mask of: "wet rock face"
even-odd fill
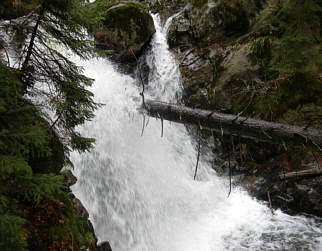
[[[241,8],[229,5],[222,2],[212,1],[214,2],[209,2],[200,9],[192,11],[192,15],[194,15],[193,26],[195,39],[202,39],[203,43],[207,44],[218,41],[221,41],[227,37],[229,37],[239,32],[247,31],[249,25],[247,17],[245,11]]]
[[[251,95],[246,91],[241,90],[250,82],[258,81],[257,71],[257,67],[253,65],[249,57],[251,50],[249,44],[234,47],[228,46],[229,42],[234,40],[247,31],[249,26],[249,13],[246,12],[244,6],[240,6],[233,1],[228,3],[216,0],[210,1],[194,1],[178,16],[173,21],[169,29],[168,40],[170,46],[176,54],[179,60],[185,90],[184,101],[186,105],[206,109],[215,109],[224,112],[240,111]]]
[[[246,44],[236,48],[236,50],[232,49],[226,54],[228,54],[221,63],[221,69],[214,87],[212,90],[213,103],[218,107],[219,107],[223,110],[235,113],[243,110],[251,100],[252,96],[252,92],[256,85],[257,87],[261,82],[258,71],[259,69],[258,65],[253,65],[249,58],[251,51],[250,44]]]
[[[112,251],[112,249],[109,243],[110,242],[104,242],[100,244],[99,244],[96,250],[99,251]]]
[[[153,13],[158,13],[160,16],[161,23],[163,23],[171,16],[177,13],[183,9],[188,3],[189,5],[190,0],[137,0],[135,1],[140,2],[149,8],[149,10]]]
[[[80,250],[97,251],[112,251],[112,249],[108,241],[98,244],[97,243],[97,238],[96,238],[93,226],[89,219],[89,215],[86,209],[83,205],[80,200],[75,197],[70,188],[70,186],[74,185],[77,181],[77,179],[72,173],[70,170],[65,170],[61,172],[64,176],[64,180],[65,190],[63,190],[67,193],[71,200],[73,207],[74,214],[82,221],[83,226],[86,233],[90,233],[91,238],[93,238],[93,240],[89,240],[85,238],[86,241],[83,244]]]
[[[259,69],[258,65],[252,63],[250,59],[251,49],[249,44],[246,44],[234,47],[228,47],[222,48],[217,43],[202,50],[194,49],[190,49],[183,52],[176,50],[178,58],[180,62],[180,68],[182,75],[185,92],[184,100],[186,105],[204,109],[215,109],[218,111],[230,113],[235,112],[239,112],[246,108],[248,103],[254,98],[252,94],[257,87],[258,89],[262,82],[260,78]]]
[[[125,3],[121,3],[113,6],[108,9],[104,17],[104,26],[98,31],[94,35],[99,47],[103,49],[112,50],[113,52],[113,59],[119,62],[124,62],[135,61],[134,53],[138,57],[144,47],[149,41],[155,30],[152,17],[142,4],[131,2],[127,2]]]
[[[184,87],[184,93],[183,98],[186,104],[186,105],[197,108],[202,108],[206,107],[209,109],[211,106],[209,96],[208,87],[212,84],[214,80],[213,67],[212,62],[208,59],[199,54],[196,49],[187,50],[184,54],[178,56],[180,63],[180,70],[182,74],[183,81]]]
[[[170,29],[168,38],[170,46],[175,47],[182,45],[184,43],[191,43],[198,46],[205,46],[215,42],[222,42],[239,33],[247,31],[249,24],[248,17],[242,6],[228,4],[223,1],[214,0],[212,1],[207,1],[200,6],[195,4],[189,5],[183,12],[183,13],[174,20]]]

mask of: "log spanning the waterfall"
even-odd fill
[[[212,130],[224,134],[229,134],[252,139],[263,142],[267,142],[275,144],[282,144],[286,147],[286,144],[297,145],[305,145],[320,150],[322,145],[322,131],[309,128],[300,127],[254,119],[247,117],[240,117],[236,115],[218,113],[207,110],[195,109],[183,106],[150,100],[146,100],[144,107],[150,117],[151,116],[158,117],[163,119],[181,123],[198,125],[205,129]]]
[[[300,178],[314,177],[317,176],[322,175],[322,168],[313,168],[309,169],[296,172],[294,172],[284,173],[279,175],[280,179],[285,180],[285,179]]]

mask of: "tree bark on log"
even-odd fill
[[[183,106],[156,101],[150,100],[146,100],[143,108],[147,111],[148,115],[176,122],[187,124],[194,124],[200,126],[205,129],[218,132],[222,134],[229,134],[252,139],[258,141],[276,144],[291,145],[304,145],[321,151],[322,141],[322,131],[313,129],[294,126],[284,124],[253,119],[248,117],[240,117],[236,115],[218,113],[207,110],[195,109]]]
[[[304,170],[296,172],[294,172],[284,173],[279,175],[280,179],[285,180],[285,179],[300,178],[304,178],[317,176],[322,175],[322,169],[320,168],[312,168],[310,169]]]

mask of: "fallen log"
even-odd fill
[[[253,119],[248,117],[243,117],[235,115],[219,113],[207,110],[195,109],[183,106],[156,101],[146,99],[144,107],[149,116],[157,117],[163,119],[186,124],[196,124],[202,128],[221,133],[222,134],[228,134],[253,139],[257,141],[266,142],[275,144],[292,145],[305,145],[321,151],[322,141],[322,131],[313,129],[294,126],[284,124]]]
[[[317,176],[322,175],[322,168],[313,168],[305,170],[295,172],[283,173],[279,175],[280,179],[284,180],[288,179],[297,178],[304,178],[313,177]]]

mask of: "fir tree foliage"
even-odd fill
[[[65,164],[69,164],[68,155],[71,150],[88,151],[95,140],[83,137],[76,131],[76,127],[93,118],[95,109],[100,106],[93,101],[93,95],[87,88],[93,84],[93,80],[83,75],[83,69],[74,64],[68,56],[70,52],[83,59],[87,59],[96,55],[94,43],[87,35],[87,29],[93,29],[100,21],[99,8],[93,9],[88,8],[88,4],[80,0],[22,0],[16,2],[25,7],[23,16],[13,16],[16,19],[4,20],[4,15],[0,17],[0,92],[0,250],[79,250],[85,230],[74,215],[70,199],[64,191],[63,176],[49,168],[46,161],[42,162],[41,173],[35,166],[40,159],[50,160],[56,151],[52,144],[54,136],[63,149],[62,153]],[[49,113],[56,115],[49,117]]]
[[[27,244],[24,240],[24,235],[25,233],[23,227],[22,227],[25,222],[26,221],[22,218],[17,216],[12,215],[8,215],[4,214],[6,215],[0,215],[0,232],[1,230],[0,239],[0,249],[3,250],[19,250],[23,251],[28,249],[26,249]]]
[[[1,46],[11,52],[11,56],[14,63],[13,67],[20,70],[23,94],[27,94],[32,97],[37,96],[38,101],[42,99],[49,109],[57,115],[50,123],[58,132],[65,144],[67,155],[70,150],[77,150],[84,151],[91,147],[93,140],[85,138],[75,131],[76,127],[93,117],[93,111],[99,106],[93,100],[93,94],[86,89],[94,82],[82,74],[83,69],[75,65],[68,57],[68,51],[86,60],[95,55],[95,48],[85,29],[94,27],[100,20],[99,15],[93,12],[89,12],[87,4],[78,0],[56,0],[52,1],[34,0],[35,7],[28,15],[9,22],[2,22],[0,29],[9,39]]]
[[[38,119],[41,117],[41,113],[37,107],[33,105],[29,101],[18,94],[22,88],[23,85],[19,79],[20,75],[17,71],[12,69],[10,70],[2,64],[0,64],[0,75],[1,77],[0,82],[1,86],[0,99],[0,145],[1,153],[4,154],[14,156],[18,155],[26,158],[30,155],[34,156],[37,155],[49,156],[50,152],[48,145],[49,136],[45,129],[44,124]]]

